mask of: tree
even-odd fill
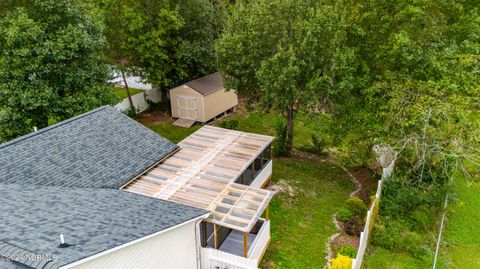
[[[349,43],[354,44],[359,66],[354,74],[358,82],[352,90],[333,97],[339,111],[335,124],[342,143],[355,154],[371,151],[371,145],[381,143],[389,144],[395,147],[399,156],[397,170],[410,185],[419,186],[442,185],[449,181],[456,172],[465,170],[461,158],[478,165],[479,129],[478,116],[478,96],[480,96],[480,64],[479,60],[480,44],[480,23],[477,9],[468,8],[468,2],[457,3],[449,0],[416,2],[404,1],[365,1],[352,7],[352,13],[363,15],[357,16],[349,32]]]
[[[341,84],[337,82],[338,77],[347,78],[354,65],[354,53],[345,40],[349,16],[341,16],[347,12],[344,1],[319,3],[318,1],[283,0],[263,1],[256,0],[246,3],[238,2],[216,47],[219,67],[226,80],[226,88],[235,89],[240,96],[248,98],[250,102],[257,103],[260,109],[277,111],[283,114],[287,121],[287,143],[288,151],[292,151],[295,113],[300,110],[311,112],[314,106],[322,102],[329,92],[340,91],[349,85],[345,79]]]
[[[210,73],[214,70],[215,56],[213,47],[219,31],[220,27],[215,15],[217,10],[209,0],[171,0],[149,1],[121,0],[104,0],[103,5],[107,27],[106,34],[109,44],[109,57],[121,70],[134,68],[137,72],[141,73],[142,78],[163,90],[163,96],[165,102],[168,89],[186,80]]]
[[[40,128],[48,126],[49,120],[62,120],[115,100],[113,93],[107,90],[108,69],[102,62],[101,50],[105,43],[102,33],[102,27],[89,4],[73,0],[65,1],[45,0],[26,3],[11,6],[0,20],[0,141],[5,141],[32,131],[34,126]]]
[[[173,0],[173,3],[179,7],[179,15],[183,18],[184,24],[179,34],[181,41],[181,53],[179,60],[185,68],[185,77],[178,76],[170,86],[175,86],[183,82],[188,81],[213,72],[216,70],[215,62],[216,58],[214,46],[219,35],[223,28],[225,14],[223,8],[220,4],[215,5],[209,0]]]

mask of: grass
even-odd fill
[[[122,100],[128,97],[126,89],[121,87],[113,87],[115,94],[120,100]],[[133,88],[129,88],[130,93],[132,96],[136,94],[144,92],[144,90],[137,89]]]
[[[390,251],[377,247],[373,255],[366,255],[363,264],[362,268],[375,269],[420,269],[431,268],[433,264],[433,256],[429,259],[418,259],[413,257],[408,253],[394,253]]]
[[[238,129],[242,131],[258,133],[274,136],[276,127],[279,121],[283,119],[280,115],[271,113],[269,114],[258,112],[247,112],[244,108],[240,106],[236,113],[212,124],[217,125],[219,122],[227,120],[239,120],[239,125]],[[320,136],[327,133],[327,127],[330,120],[330,116],[323,114],[313,116],[309,116],[299,113],[296,116],[294,123],[294,139],[293,143],[295,148],[299,149],[307,145],[311,145],[311,138],[314,133]]]
[[[148,125],[147,127],[161,135],[171,141],[175,143],[179,142],[201,127],[201,125],[195,125],[190,128],[184,128],[172,125],[172,124],[173,123],[169,122],[168,123],[164,123],[152,125]]]
[[[445,225],[443,240],[446,245],[443,251],[443,265],[445,268],[460,269],[473,269],[480,268],[480,243],[478,237],[480,233],[480,182],[471,182],[470,184],[463,178],[459,178],[456,182],[454,189],[458,197],[457,203],[451,205],[451,209],[447,214],[447,219]]]
[[[336,166],[319,158],[295,155],[288,158],[275,158],[272,180],[274,184],[280,182],[287,190],[276,195],[270,204],[271,232],[272,239],[271,244],[262,262],[262,267],[273,268],[321,268],[326,262],[325,258],[326,254],[325,245],[328,237],[336,232],[331,217],[338,209],[342,207],[349,194],[355,187],[343,170]],[[239,130],[270,135],[274,135],[276,125],[280,116],[255,112],[249,113],[241,109],[236,113],[212,124],[217,125],[222,121],[234,119],[239,121]],[[299,148],[311,143],[311,135],[315,132],[321,132],[329,119],[325,116],[309,117],[298,114],[295,123],[294,147]],[[178,142],[200,128],[200,124],[188,129],[172,126],[170,121],[146,126],[170,140],[174,142]]]
[[[276,195],[271,203],[271,233],[272,239],[271,244],[263,260],[263,266],[270,268],[321,268],[326,262],[325,245],[328,237],[336,232],[330,216],[342,207],[349,194],[355,187],[346,174],[340,168],[329,163],[316,160],[303,159],[295,156],[287,159],[274,159],[273,183],[285,182],[294,189],[292,193],[282,192]]]

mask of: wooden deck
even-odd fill
[[[243,257],[244,253],[243,233],[235,230],[232,230],[232,231],[222,244],[219,249],[219,250],[239,256]],[[247,244],[249,249],[254,240],[256,235],[249,233],[248,236],[248,240]]]

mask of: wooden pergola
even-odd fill
[[[206,125],[179,143],[180,149],[161,163],[151,169],[135,180],[124,186],[125,190],[157,198],[208,210],[212,213],[207,221],[217,225],[240,231],[245,234],[249,233],[264,211],[268,209],[268,205],[273,196],[273,192],[236,183],[235,182],[260,154],[271,144],[273,137],[230,130]]]

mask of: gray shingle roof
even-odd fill
[[[50,261],[43,259],[39,261],[18,261],[26,266],[22,267],[18,264],[3,262],[0,266],[10,269],[29,268],[56,268],[160,231],[205,214],[207,211],[166,201],[139,195],[121,190],[105,189],[75,188],[30,186],[13,184],[0,184],[0,257],[14,257],[38,254],[53,259]],[[60,241],[59,234],[64,234],[66,243],[73,245],[66,248],[59,248]]]
[[[17,262],[8,260],[1,257],[0,258],[0,269],[32,269],[32,267],[27,266]]]
[[[15,183],[31,185],[97,188],[118,188],[143,172],[177,149],[176,145],[143,126],[108,105],[79,116],[0,145],[0,183]]]

